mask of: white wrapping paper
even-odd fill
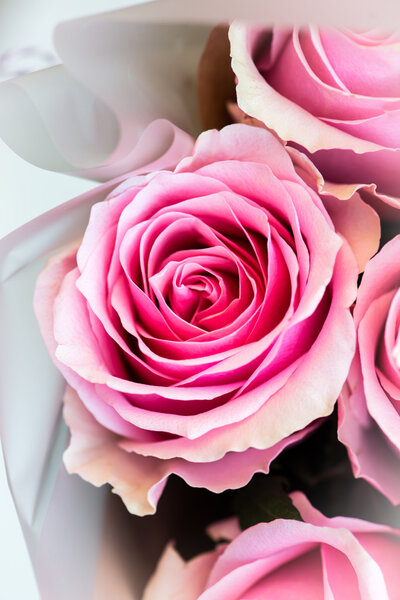
[[[12,233],[1,241],[0,284],[1,356],[0,363],[0,432],[10,486],[33,565],[42,600],[90,599],[103,600],[113,597],[123,600],[136,599],[135,586],[141,579],[140,557],[135,555],[135,535],[133,519],[131,525],[132,537],[127,540],[119,536],[120,527],[113,526],[113,519],[122,517],[111,514],[107,502],[107,490],[94,488],[77,477],[67,475],[62,463],[62,454],[67,442],[68,433],[61,416],[64,381],[50,361],[41,339],[32,308],[32,293],[36,278],[46,259],[56,250],[80,236],[87,221],[92,203],[103,199],[111,188],[106,183],[76,199],[56,208]]]
[[[190,137],[170,127],[163,119],[168,119],[194,135],[199,131],[195,97],[196,64],[212,23],[238,16],[263,19],[270,22],[341,22],[362,28],[400,24],[400,3],[387,0],[378,3],[362,0],[325,2],[288,0],[217,1],[161,0],[119,11],[62,23],[55,31],[55,47],[64,64],[0,84],[0,137],[19,155],[38,167],[102,181],[151,164],[168,167],[170,148],[190,151]],[[58,249],[82,234],[92,203],[104,198],[110,186],[104,184],[26,224],[0,241],[0,319],[1,323],[0,360],[0,433],[9,483],[43,600],[136,600],[141,577],[140,545],[136,544],[134,522],[129,540],[119,535],[108,501],[108,490],[94,488],[64,470],[61,457],[69,436],[61,416],[61,400],[64,382],[48,358],[31,307],[35,280],[46,259]],[[92,11],[115,8],[116,2],[81,1],[69,3],[70,13],[63,7],[63,16],[82,16]],[[32,192],[32,199],[40,205],[41,199]],[[130,4],[120,1],[118,7]]]
[[[57,245],[77,235],[88,214],[87,204],[69,212],[67,219],[57,220],[60,209],[39,222],[32,223],[4,239],[1,246],[1,340],[0,383],[1,388],[0,427],[4,455],[11,489],[43,598],[90,598],[94,580],[105,498],[104,493],[84,485],[79,479],[67,476],[61,462],[61,457],[66,441],[67,431],[61,420],[61,401],[63,382],[51,364],[41,341],[32,310],[32,291],[35,279],[43,263],[43,257]],[[61,581],[65,582],[61,590],[57,589]],[[86,556],[83,562],[79,556]]]

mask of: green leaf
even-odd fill
[[[281,477],[268,475],[255,476],[250,483],[246,487],[239,491],[235,499],[235,507],[241,529],[245,529],[261,522],[270,522],[278,518],[291,519],[302,521],[301,515],[293,504],[291,499],[285,489],[287,487],[285,479]]]

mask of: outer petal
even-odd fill
[[[400,454],[400,416],[378,378],[378,366],[375,362],[380,337],[384,328],[385,321],[381,318],[387,316],[390,301],[394,294],[390,293],[380,297],[372,302],[361,322],[358,330],[360,359],[365,398],[368,410],[372,417]]]
[[[345,528],[355,534],[362,533],[390,533],[400,537],[400,530],[392,528],[388,526],[367,521],[360,519],[348,517],[343,517],[339,516],[330,518],[324,515],[313,506],[302,492],[292,492],[290,496],[294,505],[300,513],[304,521],[313,525],[320,527],[341,528]]]
[[[297,172],[307,184],[320,194],[323,204],[333,222],[336,231],[344,237],[355,255],[360,272],[363,271],[368,261],[378,251],[381,230],[379,217],[377,213],[365,200],[365,188],[362,184],[350,186],[326,182],[311,160],[304,154],[287,145],[287,150],[293,161]],[[373,186],[372,196],[376,191]]]
[[[167,600],[197,600],[204,589],[212,566],[217,559],[220,552],[219,550],[200,555],[185,563],[171,545],[168,545],[164,552],[155,572],[148,584],[144,593],[143,600],[160,600],[161,598]]]
[[[63,252],[50,259],[47,266],[42,272],[39,278],[35,289],[34,302],[34,307],[41,331],[44,340],[48,349],[50,355],[57,366],[65,376],[72,376],[76,382],[76,375],[65,370],[62,365],[56,358],[57,343],[54,336],[54,314],[53,309],[55,300],[66,275],[71,272],[76,262],[76,254],[77,246],[74,244]],[[102,419],[107,422],[107,426],[122,434],[129,435],[133,428],[125,421],[110,407],[103,403],[101,407]]]
[[[351,395],[343,390],[338,402],[339,415],[338,430],[338,438],[347,448],[355,477],[361,477],[365,479],[382,493],[395,505],[400,504],[400,490],[399,465],[400,457],[399,453],[385,436],[378,426],[371,418],[367,424],[361,422],[357,408],[357,403],[363,403],[366,411],[364,393],[360,391]]]
[[[356,191],[348,200],[341,200],[339,195],[323,195],[323,201],[335,226],[336,231],[340,233],[346,240],[352,249],[357,261],[359,271],[363,272],[367,263],[378,250],[381,230],[379,217],[375,210],[363,201],[362,196]]]
[[[365,274],[361,283],[354,313],[355,320],[357,326],[374,299],[400,286],[400,272],[398,260],[400,253],[400,234],[385,245],[381,250],[366,267]]]
[[[328,181],[350,184],[355,182],[367,185],[372,184],[376,185],[379,198],[393,207],[399,207],[400,186],[398,175],[400,164],[400,149],[384,148],[378,146],[373,150],[369,148],[362,153],[357,153],[340,143],[328,149],[317,149],[310,157]]]
[[[139,515],[149,514],[155,512],[155,505],[164,485],[157,487],[151,496],[150,491],[162,478],[163,473],[162,466],[157,459],[145,458],[135,455],[131,457],[117,446],[118,437],[114,433],[101,426],[84,407],[77,395],[71,388],[67,387],[66,393],[64,397],[64,418],[71,431],[71,444],[64,454],[64,460],[67,470],[71,473],[78,473],[85,479],[97,486],[109,483],[113,486],[113,491],[122,497],[129,511]]]
[[[339,423],[338,432],[339,438],[347,447],[355,475],[366,479],[390,499],[393,504],[400,504],[400,485],[399,480],[400,458],[400,418],[392,399],[379,378],[379,347],[386,339],[384,334],[390,305],[400,285],[400,272],[398,262],[400,247],[400,235],[385,245],[381,250],[367,265],[360,287],[354,313],[355,322],[358,330],[358,349],[346,384],[339,399]],[[392,385],[393,390],[397,389],[396,370],[394,370],[386,385]]]
[[[216,463],[190,463],[182,459],[162,460],[152,457],[147,457],[124,451],[120,436],[105,428],[87,411],[75,391],[68,386],[64,398],[64,417],[71,431],[71,439],[70,446],[64,454],[64,461],[69,473],[77,473],[86,480],[97,486],[107,483],[113,485],[113,491],[121,497],[130,512],[139,515],[151,514],[155,512],[157,503],[169,475],[174,473],[180,476],[190,485],[196,487],[205,487],[217,493],[229,488],[243,487],[251,478],[255,472],[268,472],[270,462],[287,446],[297,441],[310,431],[309,429],[283,441],[275,447],[262,451],[250,449],[246,452],[236,454],[232,451]]]
[[[198,171],[208,165],[225,161],[239,161],[247,163],[260,163],[269,167],[277,178],[298,181],[294,167],[289,155],[286,151],[284,145],[274,136],[269,132],[261,128],[255,128],[240,124],[236,124],[232,126],[226,126],[221,131],[214,130],[206,131],[200,135],[195,145],[193,155],[182,160],[175,172],[188,172]]]

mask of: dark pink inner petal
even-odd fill
[[[198,253],[196,259],[188,258],[179,263],[171,260],[161,272],[151,277],[150,282],[160,308],[164,305],[169,309],[172,314],[178,315],[185,321],[197,326],[191,337],[203,334],[207,330],[201,322],[202,317],[207,311],[214,307],[217,312],[226,308],[238,294],[238,276],[236,264],[226,257],[215,255]]]
[[[331,291],[328,287],[323,299],[319,304],[316,310],[309,317],[290,327],[290,319],[288,322],[283,333],[278,338],[270,351],[260,363],[259,367],[254,371],[240,391],[241,393],[255,388],[276,375],[304,356],[314,343],[326,320],[331,303]]]
[[[268,264],[267,285],[262,305],[261,306],[253,329],[249,337],[249,341],[255,341],[263,336],[267,333],[273,331],[283,319],[295,310],[298,287],[298,265],[291,248],[286,246],[285,242],[278,237],[273,229],[272,234],[268,241]]]

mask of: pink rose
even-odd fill
[[[35,309],[46,345],[69,385],[66,396],[65,416],[73,437],[65,458],[67,468],[98,485],[109,481],[133,513],[153,512],[169,473],[176,473],[192,485],[216,491],[243,486],[255,472],[267,472],[269,463],[284,447],[302,437],[312,421],[330,413],[346,378],[355,348],[354,324],[348,308],[355,299],[357,270],[352,253],[337,233],[319,197],[296,172],[288,153],[275,137],[263,129],[234,124],[219,132],[210,130],[199,137],[193,155],[182,160],[174,172],[160,172],[129,178],[104,201],[94,206],[83,240],[52,259],[39,278],[35,295]]]
[[[186,563],[180,557],[171,545],[166,548],[157,568],[145,591],[143,600],[177,599],[182,600],[256,600],[287,600],[296,598],[307,600],[398,600],[400,587],[400,530],[351,518],[327,518],[311,506],[303,494],[297,492],[292,495],[293,504],[298,508],[304,521],[278,519],[269,523],[260,523],[241,532],[235,519],[216,524],[210,528],[209,533],[215,540],[233,540],[228,543],[220,544],[215,551],[200,555]]]
[[[400,70],[400,35],[385,36],[373,31],[362,35],[346,30],[319,30],[313,27],[292,30],[275,28],[269,29],[237,21],[232,24],[229,34],[231,43],[232,66],[237,78],[237,101],[240,108],[246,115],[259,120],[278,134],[280,138],[308,152],[316,166],[327,180],[340,183],[355,184],[353,188],[370,185],[365,197],[370,197],[376,186],[381,199],[391,206],[399,208],[399,200],[390,196],[400,196]]]
[[[358,340],[358,349],[339,403],[339,438],[347,446],[355,475],[366,479],[383,493],[395,504],[400,504],[400,338],[399,334],[400,318],[400,235],[385,245],[367,266],[360,286],[354,314]]]

